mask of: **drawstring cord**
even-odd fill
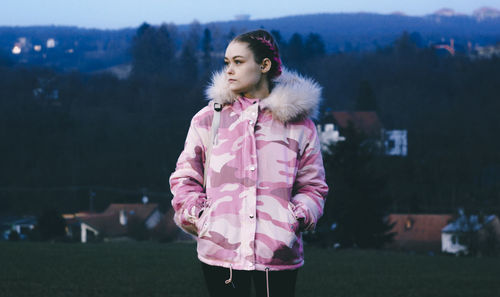
[[[269,268],[267,267],[265,268],[266,274],[266,281],[267,297],[269,297],[270,296],[269,291],[269,276],[268,278]]]
[[[266,276],[266,283],[267,297],[270,297],[269,288],[269,268],[267,267],[265,268]],[[231,283],[232,286],[235,287],[233,282],[232,281],[233,274],[232,270],[232,266],[231,264],[229,268],[230,272],[229,279],[225,280],[225,284],[227,285]]]
[[[229,279],[225,280],[225,283],[226,285],[232,283],[230,284],[234,287],[233,288],[235,287],[233,282],[232,281],[232,266],[231,264],[229,268],[230,270],[230,274]]]

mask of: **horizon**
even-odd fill
[[[279,1],[268,3],[263,0],[254,0],[252,6],[243,8],[228,0],[221,0],[216,7],[207,3],[191,0],[172,0],[167,3],[160,0],[143,0],[140,4],[130,0],[123,0],[118,6],[111,1],[104,3],[96,4],[98,0],[89,0],[84,3],[69,3],[63,0],[52,0],[48,3],[40,3],[35,0],[23,0],[21,1],[4,3],[0,15],[0,27],[66,26],[87,29],[114,30],[139,27],[144,22],[154,25],[165,23],[172,23],[176,25],[187,25],[195,21],[204,24],[242,20],[254,21],[313,14],[349,14],[364,13],[385,15],[402,14],[411,17],[420,17],[433,14],[443,9],[451,9],[458,15],[472,15],[474,11],[484,8],[500,9],[500,0],[483,0],[472,3],[467,0],[457,0],[451,4],[449,0],[430,0],[414,1],[402,4],[394,0],[382,0],[376,3],[367,2],[363,0],[352,1],[348,3],[334,3],[321,0],[310,0],[307,4],[301,3],[283,4]]]

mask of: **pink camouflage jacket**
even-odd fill
[[[314,123],[309,117],[317,114],[321,96],[321,87],[311,80],[286,70],[275,81],[275,85],[267,99],[249,99],[236,95],[229,90],[224,72],[215,73],[206,93],[210,103],[195,115],[191,122],[184,148],[178,160],[175,172],[170,176],[170,184],[173,195],[172,205],[175,211],[174,219],[177,225],[191,234],[197,234],[197,245],[198,259],[207,264],[241,270],[282,270],[299,268],[304,262],[301,231],[312,230],[323,212],[323,208],[328,189],[326,182],[319,141]],[[216,142],[213,146],[207,176],[206,191],[203,187],[205,154],[214,111],[213,102],[223,104]]]

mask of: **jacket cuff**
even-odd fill
[[[299,223],[299,229],[302,233],[302,231],[306,231],[312,229],[314,229],[314,223],[311,227],[309,222],[310,220],[308,217],[307,212],[299,205],[294,205],[294,207],[293,212],[295,217]]]

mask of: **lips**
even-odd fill
[[[228,79],[228,82],[231,83],[237,81],[234,79]]]

